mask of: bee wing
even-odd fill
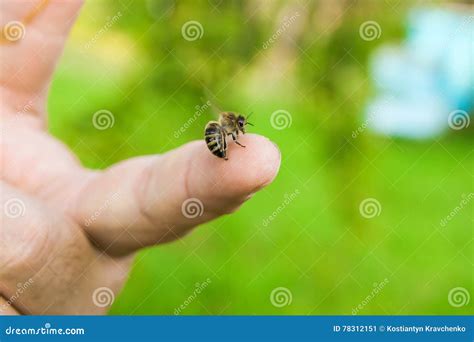
[[[223,112],[218,104],[218,102],[215,96],[211,93],[209,89],[206,88],[205,91],[206,96],[208,100],[207,101],[204,99],[202,100],[206,102],[209,101],[211,104],[212,111],[213,111],[216,117],[218,117],[221,112]]]

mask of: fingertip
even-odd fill
[[[201,193],[206,191],[216,198],[224,200],[234,200],[238,201],[248,198],[257,191],[268,185],[274,180],[278,173],[281,162],[281,155],[277,145],[264,136],[253,134],[248,134],[239,138],[239,142],[247,147],[243,148],[230,140],[228,143],[228,161],[218,158],[211,154],[204,143],[197,147],[198,151],[196,158],[200,158],[201,162],[194,166],[200,169],[197,173],[200,174],[198,182]]]
[[[277,145],[264,136],[253,134],[249,134],[240,139],[243,144],[248,146],[244,149],[236,145],[231,147],[229,153],[233,153],[234,169],[233,173],[237,184],[248,193],[253,193],[270,184],[277,176],[281,163],[281,154]]]

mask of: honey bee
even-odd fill
[[[238,140],[239,133],[246,134],[245,128],[247,124],[252,126],[254,125],[247,121],[250,116],[246,117],[242,115],[231,112],[221,112],[218,121],[210,121],[205,128],[205,139],[207,146],[213,155],[228,161],[227,154],[227,142],[226,140],[227,136],[231,135],[235,143],[241,147],[246,148]]]

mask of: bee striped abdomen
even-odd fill
[[[209,122],[205,129],[205,139],[208,149],[215,155],[220,158],[226,158],[226,149],[227,151],[226,136],[224,130],[218,122]]]

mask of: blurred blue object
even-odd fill
[[[474,103],[473,89],[474,81],[474,13],[464,13],[446,8],[417,8],[408,15],[408,37],[400,46],[383,46],[375,52],[370,62],[370,73],[376,87],[376,97],[367,105],[366,115],[369,126],[378,133],[411,138],[428,138],[439,134],[448,128],[448,118],[450,113],[457,110],[468,112],[472,110]]]

